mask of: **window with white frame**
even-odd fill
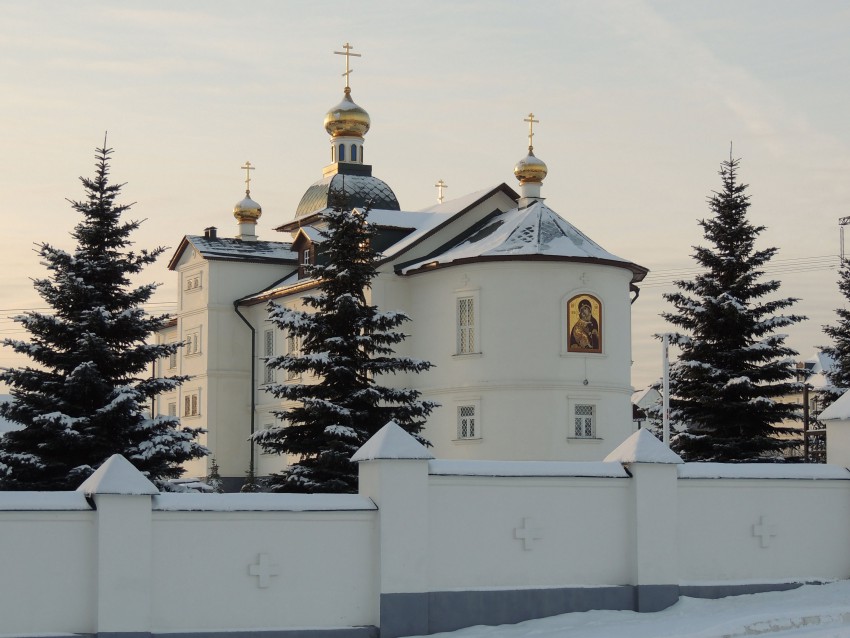
[[[169,402],[167,405],[167,415],[173,417],[177,416],[177,405],[176,401],[174,402]]]
[[[301,338],[295,335],[289,334],[286,341],[287,347],[287,354],[291,357],[295,357],[300,355],[301,347]],[[286,373],[287,380],[293,380],[301,377],[301,373],[290,369],[288,369]]]
[[[177,352],[176,350],[172,352],[167,356],[167,369],[172,370],[177,367]],[[167,345],[175,345],[172,341]]]
[[[188,356],[200,354],[201,350],[201,331],[199,327],[186,332],[184,342],[185,354]]]
[[[202,278],[200,272],[196,272],[194,273],[187,273],[185,276],[185,285],[184,287],[186,291],[191,291],[200,290],[202,286]]]
[[[185,417],[190,417],[199,416],[200,412],[200,390],[185,393],[183,398],[184,402],[183,415]]]
[[[267,359],[274,356],[274,329],[268,329],[264,331],[264,341],[263,346],[264,358]],[[272,367],[266,362],[264,369],[264,384],[275,383],[275,368]]]
[[[573,406],[573,426],[571,436],[575,438],[596,438],[596,408],[595,404],[585,403],[575,403]]]
[[[481,431],[478,416],[479,409],[477,404],[473,403],[463,404],[457,406],[457,440],[476,439],[481,438]]]
[[[307,266],[311,264],[311,249],[308,247],[302,250],[302,260],[301,262],[303,266]]]
[[[456,354],[471,354],[480,352],[478,329],[477,295],[473,294],[467,295],[459,295],[456,299]]]

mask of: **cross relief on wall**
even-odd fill
[[[527,517],[522,519],[522,526],[513,529],[514,538],[518,540],[522,540],[524,550],[531,550],[533,547],[533,542],[543,538],[542,532],[542,528],[533,526],[533,519]]]
[[[269,554],[264,553],[257,554],[257,563],[249,565],[249,575],[258,577],[258,588],[268,588],[271,583],[271,577],[280,575],[279,566],[270,562]]]
[[[760,547],[765,548],[769,547],[772,538],[777,536],[777,525],[770,523],[768,517],[763,515],[759,517],[759,522],[752,525],[752,536],[760,538]]]

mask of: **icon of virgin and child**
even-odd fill
[[[568,352],[601,353],[601,335],[600,331],[601,311],[601,305],[598,299],[589,295],[580,295],[569,300],[568,305]]]

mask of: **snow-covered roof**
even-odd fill
[[[818,390],[830,385],[826,375],[835,365],[834,359],[825,353],[818,351],[804,363],[807,374],[806,381],[812,388]]]
[[[407,274],[425,267],[443,266],[472,260],[487,259],[501,259],[515,257],[537,257],[602,263],[627,268],[634,273],[633,281],[641,281],[647,273],[646,269],[619,257],[607,251],[553,211],[541,200],[536,200],[528,206],[495,215],[463,235],[457,243],[438,254],[433,254],[402,267],[401,272]]]
[[[155,511],[210,511],[229,512],[249,511],[253,512],[268,511],[353,511],[376,510],[373,500],[362,496],[350,494],[296,494],[250,493],[207,494],[193,493],[161,493],[153,497],[152,506]]]
[[[628,474],[620,463],[612,462],[524,461],[459,460],[429,460],[429,475],[456,476],[524,477],[588,477],[611,478],[627,478]]]
[[[824,464],[752,463],[725,463],[697,462],[684,464],[677,467],[679,477],[685,479],[805,479],[812,480],[817,479],[850,480],[850,471],[840,466]]]
[[[291,249],[291,242],[267,241],[245,241],[236,238],[220,237],[212,238],[204,236],[186,235],[169,263],[169,268],[174,269],[186,247],[190,245],[195,249],[206,259],[215,260],[228,260],[258,262],[297,262],[297,255]]]
[[[820,413],[818,417],[818,421],[850,420],[850,391],[848,391],[831,404]]]
[[[653,405],[660,399],[661,395],[657,389],[651,386],[632,393],[631,402],[632,404],[640,408],[644,409]]]
[[[682,459],[666,445],[660,441],[647,429],[639,429],[605,457],[605,461],[627,464],[636,463],[679,464],[683,463]]]

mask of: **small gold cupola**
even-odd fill
[[[342,101],[327,111],[324,120],[324,128],[331,137],[331,166],[342,164],[363,165],[363,152],[364,136],[370,130],[371,121],[367,111],[355,103],[351,97],[350,78],[351,73],[350,62],[350,57],[362,57],[360,53],[352,53],[353,46],[346,42],[343,46],[344,51],[334,51],[335,54],[344,55],[346,59],[346,71],[342,74],[346,80]]]
[[[256,228],[257,220],[262,216],[262,209],[260,204],[250,198],[250,171],[254,170],[254,166],[247,160],[241,168],[246,171],[246,177],[245,181],[246,185],[245,197],[234,205],[233,213],[238,222],[239,232],[236,238],[246,241],[257,241]]]
[[[521,204],[529,204],[532,200],[541,199],[540,195],[541,185],[547,174],[548,170],[545,163],[533,154],[533,124],[540,122],[534,118],[533,113],[529,113],[528,117],[522,120],[529,123],[529,136],[528,155],[515,164],[514,173],[518,180],[521,187]]]

